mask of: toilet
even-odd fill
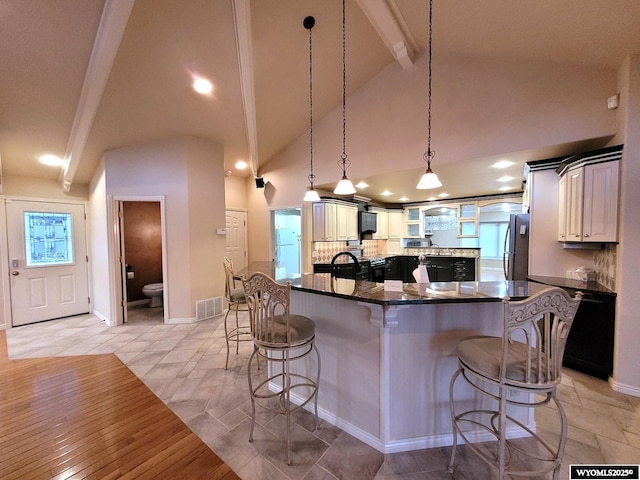
[[[151,300],[150,307],[163,307],[163,284],[161,283],[146,284],[142,289],[143,294],[152,299]]]

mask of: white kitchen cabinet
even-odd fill
[[[423,226],[423,217],[421,209],[418,207],[411,207],[404,210],[405,217],[404,228],[404,233],[403,237],[408,238],[421,238],[423,234],[424,227]]]
[[[357,219],[358,211],[357,206],[354,205],[336,204],[336,239],[340,241],[357,240],[358,238]]]
[[[402,239],[402,211],[387,211],[388,223],[388,239]]]
[[[565,172],[560,180],[559,189],[559,219],[558,240],[568,242],[617,242],[617,234],[618,200],[619,176],[619,160],[590,164],[571,169]]]
[[[457,237],[478,237],[479,226],[478,219],[478,206],[477,202],[472,202],[470,203],[460,203],[458,206],[458,213],[457,220],[458,226]]]
[[[561,176],[558,187],[559,188],[558,209],[558,241],[567,241],[567,180],[568,176]]]
[[[372,236],[373,239],[387,239],[389,236],[389,223],[388,212],[383,209],[376,208],[369,210],[376,214],[376,222],[377,226],[376,231]]]
[[[312,229],[313,233],[313,241],[336,241],[336,204],[328,202],[313,203],[312,215],[313,221]]]

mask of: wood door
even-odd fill
[[[7,210],[7,222],[12,320],[12,325],[16,326],[89,312],[89,298],[86,237],[84,205],[33,201],[8,200],[6,204]]]

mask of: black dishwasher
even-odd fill
[[[613,370],[614,331],[615,323],[616,294],[605,289],[597,287],[583,286],[577,281],[555,277],[530,276],[528,280],[562,288],[573,297],[578,290],[584,294],[575,316],[566,344],[563,360],[563,366],[606,380]]]
[[[613,370],[614,327],[615,319],[615,296],[583,291],[583,297],[575,317],[566,344],[563,365],[568,367],[606,380]],[[572,297],[577,289],[564,288]]]

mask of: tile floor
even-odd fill
[[[7,331],[9,358],[19,358],[114,353],[205,442],[245,480],[278,479],[328,480],[393,479],[491,479],[495,474],[463,446],[459,448],[456,469],[452,476],[447,470],[450,447],[384,455],[344,432],[321,420],[318,430],[312,415],[306,412],[297,415],[293,431],[292,465],[287,467],[282,438],[282,417],[263,411],[258,412],[256,429],[253,443],[247,442],[250,416],[245,366],[251,346],[247,341],[240,345],[240,355],[231,354],[228,370],[224,370],[226,352],[222,316],[196,324],[168,325],[162,324],[162,309],[138,308],[129,310],[129,324],[110,328],[94,316],[86,315],[14,328]],[[603,464],[640,463],[640,399],[612,391],[604,381],[572,371],[566,370],[560,390],[569,419],[569,438],[565,452],[561,479],[568,479],[568,464]],[[539,430],[552,437],[554,413],[546,407],[537,410],[536,417]],[[242,320],[246,321],[246,313],[241,313]]]

